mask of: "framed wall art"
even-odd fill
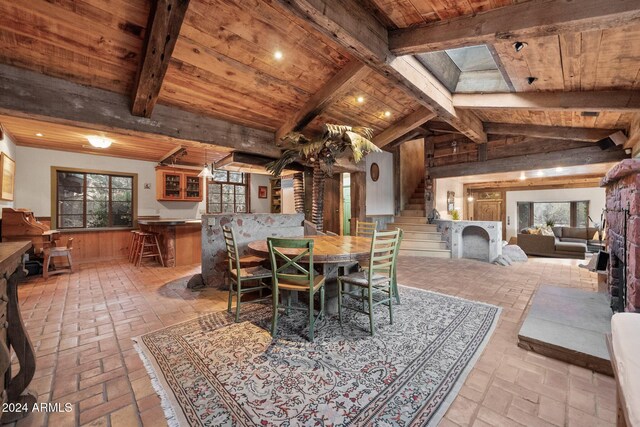
[[[6,154],[7,153],[2,152],[0,160],[0,165],[2,172],[1,182],[0,186],[1,188],[1,192],[0,199],[5,200],[14,201],[15,173],[15,161]]]

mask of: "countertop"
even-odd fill
[[[202,221],[199,219],[190,219],[168,218],[162,219],[144,219],[138,220],[138,224],[145,225],[168,226],[182,225],[195,224],[201,224]]]
[[[12,273],[8,271],[16,262],[19,263],[22,255],[24,253],[32,246],[32,241],[19,241],[15,242],[10,242],[0,243],[0,273]]]

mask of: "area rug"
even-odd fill
[[[394,324],[390,326],[387,307],[376,306],[376,335],[371,337],[368,332],[368,316],[349,310],[345,311],[342,329],[336,317],[329,316],[317,323],[315,343],[306,341],[306,311],[294,311],[288,316],[281,316],[276,340],[268,332],[271,319],[270,305],[244,305],[241,323],[234,323],[232,316],[224,312],[216,312],[135,338],[136,345],[161,399],[170,426],[420,426],[437,424],[454,398],[492,333],[500,313],[498,307],[417,289],[400,287],[402,304],[394,306]]]

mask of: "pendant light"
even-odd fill
[[[200,177],[207,179],[212,178],[213,176],[211,169],[208,163],[207,162],[207,150],[205,146],[204,165],[204,166],[202,170],[198,175]]]

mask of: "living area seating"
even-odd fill
[[[527,255],[532,255],[549,257],[570,258],[584,259],[587,251],[587,245],[590,241],[594,240],[598,231],[596,228],[574,227],[554,227],[551,229],[536,229],[533,233],[524,231],[518,234],[517,239],[518,246],[523,249]]]

